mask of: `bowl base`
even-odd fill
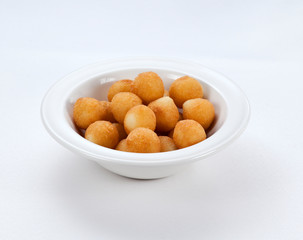
[[[98,164],[100,165],[107,170],[119,175],[122,176],[129,178],[143,180],[154,179],[158,179],[168,177],[173,175],[187,168],[189,164],[185,165],[165,166],[134,166],[120,165],[106,164],[103,162]]]

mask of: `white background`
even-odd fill
[[[262,239],[303,239],[303,115],[302,110],[303,72],[303,2],[299,0],[275,1],[99,1],[88,0],[84,1],[6,1],[0,0],[0,124],[1,128],[0,147],[0,240],[81,239]],[[93,162],[74,155],[53,140],[46,132],[41,124],[39,109],[42,97],[53,83],[68,73],[84,65],[109,58],[141,55],[176,57],[197,61],[223,73],[231,78],[246,92],[252,106],[252,116],[247,130],[234,144],[212,157],[196,163],[178,175],[159,180],[141,181],[124,178],[106,171]]]

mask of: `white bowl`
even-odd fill
[[[84,157],[95,161],[105,168],[117,174],[132,178],[145,179],[161,178],[174,174],[192,162],[203,159],[221,150],[238,137],[246,127],[249,119],[250,111],[248,100],[243,92],[232,82],[224,76],[199,64],[183,61],[159,58],[134,58],[105,61],[85,67],[68,75],[56,83],[46,94],[41,105],[41,114],[44,125],[51,136],[61,144],[70,150]],[[72,120],[72,113],[73,105],[79,97],[92,97],[102,100],[106,100],[107,92],[113,82],[124,78],[134,79],[137,74],[146,71],[154,71],[163,79],[166,90],[174,80],[185,75],[191,76],[200,81],[203,86],[205,98],[209,99],[214,104],[216,115],[215,123],[208,133],[208,138],[202,142],[186,148],[170,152],[156,153],[131,153],[114,150],[100,146],[88,141],[79,134]]]

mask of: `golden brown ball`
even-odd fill
[[[174,131],[174,127],[170,132],[169,130],[168,137],[173,138]]]
[[[183,120],[183,114],[179,112],[179,116],[178,121]]]
[[[73,118],[75,123],[79,128],[86,129],[88,126],[96,121],[105,119],[106,115],[107,115],[107,111],[106,107],[103,106],[101,102],[93,98],[86,97],[82,98],[79,98],[74,105],[73,114]]]
[[[99,145],[110,148],[115,148],[119,141],[119,135],[117,130],[115,126],[111,123],[107,121],[97,121],[93,123],[87,128],[87,129],[85,133],[85,138],[90,141]]]
[[[113,123],[113,126],[116,127],[117,130],[119,135],[119,141],[121,141],[121,140],[126,138],[127,136],[127,135],[124,128],[122,124],[118,123]]]
[[[142,127],[150,129],[154,131],[156,127],[156,117],[154,113],[151,109],[144,105],[138,105],[133,107],[129,110],[125,116],[124,121],[124,128],[127,134],[128,134],[133,130],[138,127]]]
[[[116,147],[116,150],[122,151],[129,152],[129,151],[126,144],[126,139],[124,139],[120,141]]]
[[[115,119],[120,123],[123,124],[124,120],[124,118],[129,109],[130,109],[135,106],[138,105],[142,104],[142,100],[136,95],[134,93],[128,92],[119,92],[121,93],[117,93],[113,98],[111,104],[111,110],[113,114]]]
[[[113,123],[113,122],[117,122],[116,121],[112,113],[111,108],[111,103],[106,101],[100,101],[101,104],[103,108],[107,109],[106,110],[104,118],[101,120],[104,120],[109,121]]]
[[[156,127],[157,131],[164,132],[170,131],[170,130],[174,128],[179,118],[179,113],[178,109],[174,103],[174,101],[169,97],[162,97],[150,103],[148,106],[155,113],[156,117]]]
[[[209,101],[205,99],[197,98],[196,99],[192,99],[187,101],[183,104],[183,113],[184,119],[191,119],[196,121],[201,124],[204,129],[205,129],[209,128],[215,117],[215,110],[213,104]]]
[[[128,79],[124,79],[116,82],[109,88],[107,97],[109,101],[112,101],[113,96],[120,92],[130,92],[131,90],[131,86],[133,82],[133,81]]]
[[[183,103],[188,100],[191,99],[198,98],[202,98],[203,96],[203,89],[201,84],[197,80],[193,78],[188,76],[184,76],[177,79],[171,84],[169,91],[169,95],[174,101],[176,105],[180,108],[182,108]]]
[[[169,96],[169,91],[165,89],[164,92],[163,97],[168,96]]]
[[[163,96],[164,92],[164,87],[162,79],[156,73],[152,72],[143,72],[138,75],[133,82],[132,89],[132,91],[136,94],[142,99],[145,104],[147,104]]]
[[[202,141],[206,139],[206,134],[202,126],[197,122],[193,120],[182,120],[177,123],[174,130],[173,137],[174,142],[178,148],[184,148],[193,145]]]
[[[130,133],[126,139],[126,144],[127,148],[130,152],[143,153],[151,153],[160,152],[161,147],[160,146],[160,142],[159,138],[155,132],[147,128],[137,128],[130,132]]]
[[[160,144],[160,148],[161,146],[160,152],[164,152],[169,151],[177,150],[177,148],[172,138],[171,138],[167,136],[159,136]]]

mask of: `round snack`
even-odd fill
[[[104,120],[112,122],[116,122],[116,121],[111,111],[111,106],[110,108],[111,103],[106,101],[100,101],[101,104],[103,108],[107,109],[106,110],[104,118],[101,120]]]
[[[169,131],[174,128],[179,118],[179,114],[178,109],[174,103],[174,101],[169,97],[162,97],[150,103],[148,106],[155,113],[157,122],[156,127],[157,131],[164,132],[165,132]]]
[[[96,121],[88,127],[85,133],[85,138],[90,141],[99,145],[110,148],[115,148],[119,141],[119,135],[117,130],[113,125],[113,124],[107,121]]]
[[[175,129],[174,128],[173,138],[174,142],[178,148],[184,148],[193,145],[206,139],[206,135],[204,130],[202,126],[197,122],[193,120],[182,120],[177,123]]]
[[[130,109],[125,116],[124,121],[124,128],[127,134],[128,134],[133,130],[138,127],[142,127],[150,129],[154,131],[156,127],[156,117],[154,113],[151,109],[144,105],[137,105]]]
[[[183,114],[179,112],[179,116],[178,121],[184,120],[183,119]]]
[[[171,138],[167,136],[159,136],[160,144],[160,148],[161,146],[160,152],[164,152],[168,151],[177,150],[177,148],[172,138]]]
[[[124,118],[129,109],[137,105],[143,104],[140,98],[136,95],[134,93],[126,92],[119,92],[121,93],[117,93],[113,98],[111,104],[111,110],[113,114],[115,119],[120,123],[123,124],[124,120]]]
[[[73,114],[73,118],[75,123],[79,128],[86,129],[88,126],[96,121],[105,119],[105,118],[107,114],[107,109],[97,100],[93,98],[85,97],[83,98],[79,98],[74,105]]]
[[[191,119],[196,121],[201,124],[204,129],[206,129],[210,126],[213,121],[215,117],[215,110],[213,104],[209,101],[205,99],[197,98],[196,99],[192,99],[187,101],[183,104],[183,113],[184,119]]]
[[[113,96],[120,92],[130,92],[131,90],[131,86],[133,81],[131,80],[126,79],[115,82],[113,85],[112,84],[108,92],[108,93],[107,97],[109,101],[112,101]]]
[[[128,150],[126,144],[126,139],[124,139],[120,141],[116,147],[116,150],[128,152]]]
[[[163,97],[168,96],[169,96],[169,93],[165,88],[164,91]]]
[[[176,105],[180,108],[182,108],[183,103],[188,100],[190,99],[197,98],[202,98],[203,96],[203,89],[200,83],[195,79],[188,76],[184,76],[177,79],[171,84],[169,91],[169,95],[174,101]]]
[[[155,73],[153,72],[143,72],[145,73],[140,73],[135,79],[133,82],[132,91],[133,92],[139,96],[143,101],[143,102],[147,104],[163,96],[164,92],[164,87],[162,79]]]
[[[174,131],[174,127],[168,134],[168,137],[173,138]]]
[[[127,136],[127,135],[122,124],[118,123],[113,123],[113,126],[115,126],[118,132],[119,136],[119,141],[121,141],[121,140],[126,138]]]
[[[156,133],[149,129],[145,128],[137,128],[130,132],[130,133],[126,139],[126,146],[128,150],[128,151],[132,152],[141,153],[151,153],[160,152],[160,142],[159,138]]]

